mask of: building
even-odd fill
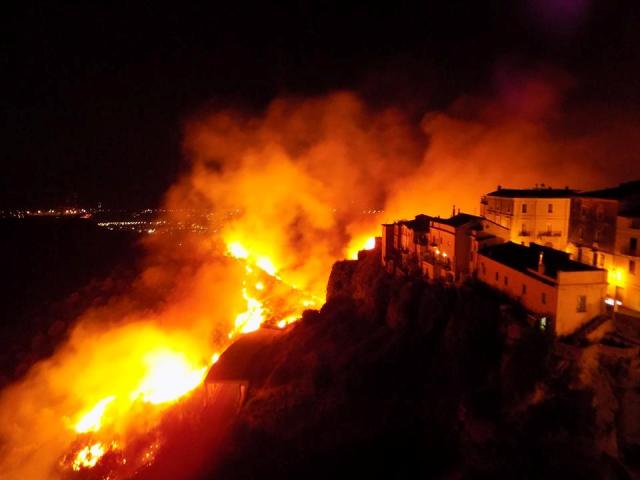
[[[618,215],[616,225],[616,237],[614,251],[614,262],[610,270],[609,281],[611,285],[609,293],[613,299],[622,303],[626,307],[640,312],[640,248],[639,244],[640,234],[640,208],[623,211]]]
[[[498,186],[497,190],[488,194],[481,199],[481,216],[505,230],[506,240],[525,245],[536,243],[561,250],[565,249],[568,241],[569,225],[569,219],[571,208],[571,199],[576,193],[567,187],[563,189],[555,189],[543,186],[530,189],[508,189]]]
[[[640,236],[640,181],[621,183],[616,187],[582,193],[572,198],[568,250],[574,259],[580,262],[608,270],[609,287],[608,292],[611,302],[620,302],[626,307],[640,311],[640,275],[637,270],[637,266],[640,261],[640,252],[638,248],[638,240]]]
[[[443,279],[449,281],[461,281],[471,276],[472,235],[473,231],[481,228],[482,218],[472,215],[463,213],[459,213],[447,219],[437,218],[430,218],[427,236],[428,242],[427,247],[419,258],[421,262],[421,268],[424,275],[432,279]]]
[[[413,220],[403,220],[390,224],[382,224],[382,231],[381,248],[382,263],[388,271],[396,273],[407,273],[412,269],[418,269],[419,265],[418,258],[422,256],[427,246],[427,235],[429,228],[429,223],[430,217],[421,214],[416,216]]]
[[[542,328],[553,328],[555,333],[560,336],[569,335],[587,322],[604,313],[607,284],[607,272],[602,269],[571,260],[567,253],[532,243],[528,246],[509,242],[485,247],[478,253],[477,264],[477,278],[487,284],[520,301],[527,310],[536,314]]]

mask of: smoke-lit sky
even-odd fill
[[[611,129],[624,130],[618,139],[637,138],[635,125],[640,125],[640,8],[635,0],[591,0],[454,1],[390,2],[378,7],[371,2],[298,2],[276,5],[271,2],[209,2],[203,5],[110,2],[107,8],[84,2],[22,2],[12,7],[3,6],[0,64],[2,88],[0,206],[41,205],[74,201],[119,206],[156,205],[181,168],[183,133],[193,115],[226,107],[257,112],[277,97],[321,95],[337,90],[353,90],[373,109],[396,107],[418,131],[433,135],[454,112],[463,126],[488,120],[489,125],[508,125],[509,106],[514,104],[517,117],[544,118],[545,136],[564,144],[564,137],[609,135]],[[582,149],[601,156],[593,161],[600,166],[612,139]],[[619,167],[621,179],[639,170],[626,157]],[[476,157],[489,162],[490,151]],[[490,141],[503,137],[499,128]]]

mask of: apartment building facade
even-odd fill
[[[554,189],[542,186],[531,189],[507,189],[499,186],[497,190],[486,195],[481,200],[481,216],[506,230],[508,237],[504,239],[523,245],[537,243],[563,251],[567,247],[569,228],[569,220],[571,208],[571,199],[576,192],[567,188],[561,189]]]

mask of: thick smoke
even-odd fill
[[[193,165],[191,172],[169,192],[168,201],[173,209],[204,208],[224,212],[237,212],[222,234],[227,241],[240,241],[256,258],[267,257],[287,282],[322,297],[332,262],[345,256],[350,240],[365,242],[362,233],[370,236],[377,232],[377,220],[362,211],[381,208],[396,178],[408,178],[420,162],[422,147],[417,130],[411,126],[401,112],[391,109],[373,112],[353,93],[342,92],[318,98],[275,100],[260,117],[247,117],[231,111],[206,115],[188,125],[185,146]]]

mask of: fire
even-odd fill
[[[244,259],[248,258],[249,254],[245,247],[241,243],[237,241],[232,241],[227,244],[228,252],[231,256],[236,257],[234,258]]]
[[[193,365],[180,353],[164,349],[161,349],[148,354],[145,359],[148,366],[148,372],[137,390],[132,393],[132,398],[140,397],[144,401],[156,405],[176,401],[197,387],[206,375],[207,367],[200,367]]]
[[[101,426],[102,418],[108,405],[115,400],[116,397],[112,395],[101,400],[90,410],[81,416],[81,417],[75,426],[75,431],[78,433],[94,432],[100,430]]]
[[[248,293],[246,288],[243,288],[242,292],[243,296],[247,303],[247,310],[236,317],[235,322],[235,331],[229,334],[230,338],[235,334],[240,333],[249,333],[258,329],[265,319],[264,308],[261,302],[255,298],[251,297]]]
[[[74,471],[78,471],[84,468],[90,468],[94,467],[106,452],[106,450],[103,444],[98,442],[91,445],[89,445],[80,450],[72,462],[72,467]]]
[[[358,258],[358,252],[362,250],[372,250],[375,248],[376,242],[375,236],[366,236],[362,237],[357,237],[353,239],[349,246],[347,250],[347,258],[354,260]]]

